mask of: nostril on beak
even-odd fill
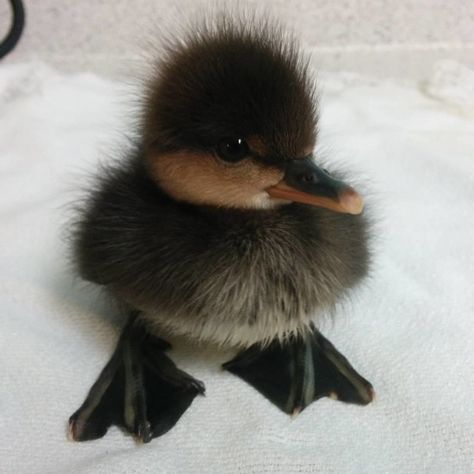
[[[308,173],[299,174],[298,179],[299,180],[305,183],[310,183],[314,182],[314,176],[313,174],[308,172]]]

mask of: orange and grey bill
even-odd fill
[[[339,189],[335,198],[302,191],[290,186],[283,181],[266,189],[270,197],[311,205],[342,213],[346,213],[356,215],[362,212],[364,205],[361,197],[351,186],[345,186]]]

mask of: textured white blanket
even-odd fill
[[[85,182],[83,175],[94,168],[99,158],[117,148],[130,121],[124,103],[134,98],[127,88],[90,75],[62,76],[37,63],[0,67],[0,473],[255,473],[278,472],[367,473],[474,472],[474,101],[472,72],[448,63],[441,66],[431,80],[419,86],[376,82],[348,76],[321,77],[321,154],[327,159],[339,162],[369,183],[378,232],[374,277],[324,325],[323,332],[375,386],[378,399],[364,409],[324,399],[312,405],[294,420],[288,418],[242,381],[218,369],[225,356],[178,345],[171,355],[183,368],[207,384],[207,397],[198,397],[173,431],[141,447],[113,427],[102,440],[82,444],[66,441],[66,420],[80,403],[112,351],[122,321],[98,291],[76,280],[68,266],[62,228],[68,216],[66,205]]]

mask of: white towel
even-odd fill
[[[297,419],[290,419],[239,379],[218,369],[225,356],[180,345],[170,354],[185,370],[206,383],[207,396],[197,398],[172,432],[140,447],[114,427],[102,440],[76,444],[66,440],[66,419],[78,407],[113,349],[122,321],[97,290],[81,283],[70,271],[62,228],[68,215],[67,206],[99,159],[119,149],[130,123],[124,102],[134,97],[123,86],[88,74],[65,76],[40,64],[0,65],[0,473],[307,473],[411,473],[474,472],[474,106],[470,92],[472,72],[447,62],[426,83],[418,86],[368,80],[352,76],[322,76],[320,156],[339,162],[369,183],[373,191],[367,198],[378,221],[374,277],[337,311],[334,321],[325,323],[322,331],[375,387],[378,399],[365,408],[324,399],[311,405]]]

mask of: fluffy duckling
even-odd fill
[[[318,120],[314,88],[307,67],[294,42],[279,26],[223,19],[213,26],[201,27],[169,47],[146,91],[140,142],[120,164],[103,171],[82,212],[75,236],[75,253],[80,276],[102,286],[129,309],[130,317],[113,355],[79,409],[70,417],[69,432],[74,441],[102,437],[111,424],[119,425],[145,443],[171,429],[198,394],[204,393],[204,384],[177,368],[165,352],[170,346],[162,337],[177,335],[241,351],[223,367],[245,380],[286,413],[297,414],[314,400],[326,396],[364,405],[373,400],[373,387],[353,369],[349,363],[315,327],[312,318],[327,311],[368,272],[367,225],[362,213],[363,201],[353,188],[317,165],[315,150]]]

